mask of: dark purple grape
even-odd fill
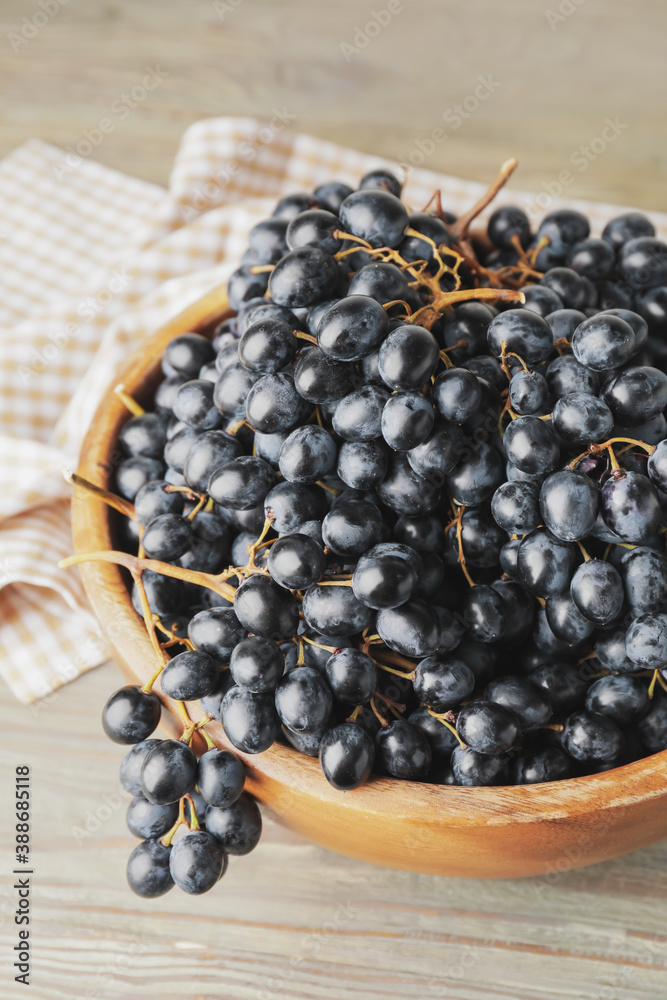
[[[355,597],[351,587],[347,585],[335,585],[331,586],[313,585],[305,592],[302,606],[303,614],[308,625],[319,633],[345,637],[360,633],[370,624],[372,617],[371,611]]]
[[[508,460],[521,472],[531,475],[550,472],[558,462],[560,451],[557,439],[549,423],[534,416],[524,416],[513,420],[506,428],[503,441]]]
[[[270,297],[278,304],[290,308],[310,306],[333,296],[338,280],[338,271],[335,260],[325,251],[317,247],[305,246],[291,251],[284,255],[272,271],[268,284]]]
[[[626,653],[632,662],[645,669],[663,668],[667,663],[667,614],[663,613],[641,615],[630,624],[626,634]]]
[[[174,881],[170,873],[170,862],[171,848],[164,846],[159,840],[153,839],[144,841],[135,848],[129,858],[127,868],[127,880],[130,887],[136,894],[145,898],[155,898],[163,895],[173,887]]]
[[[638,212],[628,212],[612,218],[603,229],[602,238],[608,242],[614,250],[618,250],[628,241],[644,236],[655,236],[655,229],[652,222],[645,216]]]
[[[294,382],[297,391],[303,399],[314,404],[326,404],[336,402],[349,394],[358,384],[354,364],[338,361],[329,357],[318,348],[314,347],[301,356],[295,371]]]
[[[365,295],[356,294],[347,296],[334,302],[322,316],[317,329],[317,338],[320,349],[328,356],[339,361],[352,361],[359,360],[371,354],[380,346],[388,331],[388,320],[386,311],[375,299]]]
[[[207,653],[196,650],[188,650],[173,657],[165,667],[160,676],[160,682],[162,689],[167,696],[179,701],[186,701],[197,700],[210,694],[215,690],[219,679],[219,667],[217,661]]]
[[[268,749],[275,742],[280,730],[279,722],[275,709],[273,693],[256,693],[239,686],[229,688],[222,701],[221,708],[221,722],[228,739],[237,749],[249,754],[260,753]]]
[[[387,447],[381,442],[371,441],[344,441],[339,447],[336,471],[340,480],[351,488],[365,491],[373,488],[384,480],[388,465]]]
[[[644,715],[650,706],[647,684],[642,682],[639,678],[628,675],[611,675],[597,679],[589,688],[586,698],[586,708],[590,711],[605,715],[621,726],[632,725]]]
[[[342,246],[342,239],[334,235],[341,227],[340,221],[336,215],[331,212],[320,209],[309,209],[291,218],[286,233],[287,245],[291,251],[303,247],[317,247],[329,254],[335,254]]]
[[[440,500],[440,492],[436,485],[416,473],[412,467],[407,456],[395,452],[390,459],[387,473],[376,489],[380,500],[396,514],[416,517],[428,514],[435,510]]]
[[[448,477],[447,484],[453,498],[460,504],[473,506],[490,499],[499,485],[505,481],[503,459],[493,446],[481,441],[466,451],[457,465]]]
[[[344,230],[367,241],[373,247],[397,247],[403,237],[404,231],[408,223],[408,213],[398,197],[388,191],[374,188],[355,191],[343,201],[340,207],[340,218]]]
[[[332,212],[338,214],[342,201],[352,193],[353,189],[343,182],[335,181],[330,181],[322,184],[317,187],[314,192],[314,198]]]
[[[284,672],[284,659],[280,648],[272,640],[257,636],[250,636],[235,646],[230,659],[230,669],[232,677],[237,684],[255,693],[262,693],[273,691]]]
[[[575,603],[569,589],[560,593],[553,594],[546,600],[545,611],[548,624],[555,636],[565,643],[574,645],[582,642],[590,636],[594,629],[594,623],[583,615]]]
[[[443,346],[449,348],[457,347],[455,351],[450,352],[450,356],[454,360],[460,357],[469,359],[484,353],[487,349],[487,329],[495,314],[494,310],[483,302],[462,302],[444,321],[441,334]],[[438,328],[437,324],[434,331]]]
[[[657,491],[648,478],[638,473],[617,471],[608,478],[601,489],[601,513],[605,523],[622,541],[633,544],[640,544],[650,539],[661,521],[662,511]]]
[[[293,534],[283,536],[275,541],[268,552],[267,567],[273,580],[281,586],[291,590],[302,590],[318,582],[324,572],[326,562],[322,546],[306,535]]]
[[[416,447],[426,440],[433,426],[434,420],[434,411],[431,402],[420,393],[413,391],[395,392],[388,400],[383,410],[381,426],[383,439],[393,449],[399,451],[408,451]]]
[[[186,518],[174,513],[165,513],[157,516],[147,524],[141,538],[142,546],[148,558],[171,562],[177,559],[187,551],[191,544],[193,535],[191,522]]]
[[[511,534],[524,535],[536,528],[542,523],[542,515],[540,509],[540,491],[537,485],[531,482],[507,482],[500,485],[494,494],[491,503],[491,512],[497,524],[505,531]]]
[[[258,262],[264,264],[276,263],[287,251],[286,234],[288,223],[286,219],[272,218],[261,221],[253,226],[248,235],[248,245]]]
[[[593,442],[603,442],[611,436],[614,423],[612,412],[604,401],[586,392],[576,392],[563,395],[556,401],[552,414],[553,427],[566,446],[573,448],[585,446]]]
[[[636,427],[650,420],[664,410],[667,405],[667,374],[653,367],[641,366],[625,369],[605,384],[602,391],[602,397],[612,412],[617,423],[630,427]]]
[[[106,735],[115,742],[126,744],[135,744],[147,739],[155,729],[160,721],[161,707],[160,699],[152,692],[147,693],[138,686],[128,685],[117,690],[107,701],[102,712],[102,723]]]
[[[457,785],[466,786],[488,786],[505,784],[507,780],[507,759],[501,755],[493,755],[458,746],[453,751],[451,760],[454,779]]]
[[[620,250],[618,257],[618,266],[621,276],[635,289],[642,289],[654,287],[667,283],[667,246],[663,241],[651,236],[640,236],[624,243]]]
[[[549,390],[545,377],[539,372],[526,371],[522,369],[512,376],[509,386],[509,402],[512,410],[520,415],[530,415],[544,412],[548,400]]]
[[[331,713],[333,702],[331,690],[320,672],[314,668],[304,666],[293,670],[284,676],[278,684],[275,693],[276,710],[282,722],[291,730],[299,733],[312,734],[320,730],[327,722]]]
[[[528,678],[533,684],[542,688],[548,693],[554,714],[558,716],[568,715],[584,704],[584,698],[589,684],[584,675],[571,663],[555,661],[543,664],[529,673]]]
[[[150,802],[157,804],[166,804],[177,802],[195,783],[197,771],[197,759],[190,747],[179,740],[167,739],[158,742],[145,756],[141,770],[142,795]]]
[[[505,605],[499,593],[490,586],[482,584],[471,588],[465,595],[461,604],[461,614],[472,638],[476,641],[490,643],[499,641],[504,634],[505,626]]]
[[[575,776],[575,770],[571,759],[561,750],[555,747],[533,752],[524,751],[513,761],[513,772],[516,784],[534,784],[566,779]]]
[[[274,374],[291,362],[298,349],[298,342],[289,325],[281,319],[265,318],[253,322],[245,331],[239,343],[238,354],[240,362],[252,372],[260,374]]]
[[[142,795],[141,784],[141,769],[145,755],[160,741],[156,739],[146,739],[132,746],[123,759],[120,768],[120,780],[123,787],[134,797]]]
[[[472,750],[486,754],[499,754],[508,750],[515,743],[520,730],[518,717],[504,706],[488,701],[477,701],[466,706],[459,712],[456,724],[457,732],[466,745]]]
[[[570,589],[571,597],[583,616],[598,626],[607,624],[615,620],[622,610],[624,598],[623,582],[619,573],[610,563],[595,559],[590,559],[579,566],[572,579]]]
[[[363,785],[369,778],[375,758],[375,744],[370,735],[359,725],[347,722],[327,731],[321,740],[319,752],[320,765],[323,773],[329,783],[339,791],[348,791]]]
[[[418,569],[395,551],[384,551],[384,546],[380,545],[369,550],[360,557],[354,571],[352,582],[353,591],[358,600],[368,607],[376,610],[397,607],[409,600],[415,591],[418,580]]]
[[[461,457],[464,447],[462,433],[457,426],[439,421],[435,425],[424,441],[408,451],[407,458],[412,470],[421,478],[436,487],[443,487],[447,477],[455,468]]]
[[[512,711],[518,719],[522,732],[537,729],[547,723],[552,713],[552,705],[548,692],[541,686],[524,677],[508,675],[491,681],[487,686],[484,693],[485,699]]]
[[[282,482],[273,488],[265,497],[264,506],[265,515],[273,519],[274,530],[282,534],[288,534],[296,532],[302,523],[323,518],[326,512],[325,492],[317,487]]]
[[[575,393],[584,393],[592,396],[596,395],[599,389],[599,376],[576,360],[573,355],[565,354],[554,359],[547,368],[545,375],[551,395],[556,399]],[[579,323],[583,318],[582,314]]]
[[[614,370],[625,364],[635,352],[635,338],[633,329],[626,321],[609,313],[601,313],[587,319],[577,327],[572,337],[572,348],[575,358],[581,363],[595,371],[601,372]]]
[[[333,429],[344,441],[357,442],[369,442],[380,436],[383,409],[390,395],[384,387],[372,385],[366,385],[344,397],[336,404],[332,420]]]
[[[297,602],[289,592],[275,583],[268,576],[252,575],[245,579],[235,593],[234,610],[239,621],[248,631],[266,638],[277,640],[290,638],[296,633],[299,615]]]
[[[246,633],[233,608],[214,607],[197,613],[190,621],[188,627],[188,638],[196,649],[208,654],[223,663],[227,663],[234,648]]]
[[[253,430],[268,434],[291,430],[305,415],[304,401],[299,394],[293,377],[283,372],[265,375],[249,387],[244,403],[245,417]]]
[[[126,815],[126,820],[129,830],[134,836],[147,840],[162,837],[173,827],[178,815],[178,803],[163,805],[151,803],[141,795],[136,795],[129,804]]]
[[[415,324],[403,324],[393,329],[383,341],[379,351],[378,368],[383,382],[393,390],[419,389],[435,372],[439,358],[439,351],[437,343],[431,332]]]
[[[227,854],[239,856],[248,854],[256,847],[261,836],[262,826],[261,814],[255,801],[244,792],[237,801],[225,807],[211,805],[206,812],[206,828],[215,838]]]
[[[165,466],[162,460],[145,457],[132,457],[124,460],[116,467],[115,478],[117,492],[124,498],[132,502],[142,488],[149,482],[162,479],[165,471]]]
[[[172,847],[170,861],[170,872],[174,882],[178,887],[189,894],[199,895],[210,890],[219,880],[224,873],[227,863],[226,855],[217,838],[207,831],[199,829],[188,832]]]
[[[649,711],[636,726],[636,732],[642,744],[649,754],[657,753],[667,748],[667,699],[661,694],[656,692]]]
[[[279,461],[280,472],[286,481],[305,484],[313,484],[326,476],[336,466],[337,448],[334,439],[324,428],[314,424],[306,424],[292,431],[286,439],[281,449]]]
[[[346,557],[359,556],[381,540],[383,533],[383,524],[381,512],[375,505],[363,500],[351,500],[338,503],[324,518],[322,526],[322,536],[325,543],[334,553]]]
[[[539,597],[547,597],[561,592],[568,587],[577,561],[577,550],[572,544],[556,538],[547,528],[539,528],[523,539],[518,549],[517,564],[520,581],[532,593]]]
[[[298,192],[296,193],[284,196],[278,201],[272,214],[273,219],[288,222],[297,215],[307,210],[321,207],[317,195],[304,192]]]
[[[199,760],[197,778],[197,785],[201,795],[208,805],[219,807],[228,807],[237,801],[243,790],[245,778],[245,773],[243,765],[239,758],[226,749],[212,748],[203,754]]]
[[[563,747],[572,758],[581,762],[609,762],[615,760],[623,751],[625,740],[622,732],[612,720],[606,716],[593,711],[583,710],[574,713],[567,718],[561,738]]]
[[[471,419],[481,406],[482,400],[482,386],[476,375],[464,368],[450,368],[438,376],[433,386],[432,395],[434,404],[440,415],[446,420],[456,424],[462,424]]]
[[[556,292],[551,288],[545,285],[525,284],[522,289],[525,299],[523,307],[524,310],[533,312],[544,318],[548,315],[563,308],[565,303]]]
[[[422,659],[415,670],[413,684],[415,692],[422,703],[440,712],[456,707],[473,693],[475,686],[475,675],[468,665],[454,654],[447,656],[436,654]]]
[[[357,649],[340,649],[327,660],[325,667],[326,676],[330,687],[335,697],[344,703],[354,705],[367,704],[375,693],[377,686],[377,671],[375,665],[369,656]]]
[[[517,354],[530,366],[538,364],[546,359],[553,350],[553,339],[550,327],[543,317],[528,309],[521,308],[507,310],[498,314],[491,322],[488,328],[488,346],[496,357],[501,357],[503,341],[506,346],[506,351]]]
[[[623,579],[627,599],[635,616],[647,613],[653,613],[664,609],[667,604],[667,560],[663,554],[644,547],[637,547],[625,553],[619,564],[619,570]]]
[[[438,616],[430,605],[421,599],[413,598],[398,608],[378,610],[375,626],[384,643],[391,649],[405,656],[424,657],[431,655],[439,648],[441,636],[441,628]]]
[[[376,759],[383,771],[393,777],[405,780],[417,781],[425,778],[432,761],[432,754],[429,742],[421,730],[410,723],[402,720],[396,720],[381,728],[375,739]]]
[[[575,470],[566,469],[550,474],[542,485],[540,492],[540,509],[546,526],[556,537],[565,541],[575,541],[585,538],[595,525],[598,512],[599,493],[596,486],[588,476]]]
[[[530,240],[530,222],[524,211],[517,206],[509,205],[504,205],[495,210],[489,218],[487,229],[488,235],[492,242],[501,249],[510,250],[515,249],[513,238],[518,237],[521,247],[527,247]]]

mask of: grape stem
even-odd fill
[[[377,705],[376,700],[374,695],[370,700],[370,706],[372,710],[376,717],[383,727],[389,726],[389,721],[380,711]]]
[[[190,830],[199,830],[200,826],[197,815],[193,799],[190,793],[186,793],[184,797],[188,801],[190,810],[190,822],[188,825]]]
[[[182,797],[179,802],[179,811],[177,819],[171,829],[162,837],[160,842],[166,847],[170,847],[173,838],[180,826],[186,823],[185,818],[185,797]]]
[[[414,679],[414,671],[409,674],[406,673],[384,664],[379,661],[371,658],[374,664],[379,668],[387,672],[407,680],[411,680]]]
[[[456,511],[456,516],[454,522],[456,526],[456,532],[458,551],[458,561],[466,579],[470,586],[474,588],[475,584],[467,568],[463,549],[462,534],[462,519],[465,509],[465,505],[460,505]]]
[[[186,581],[213,591],[232,603],[237,589],[224,582],[225,574],[213,575],[177,566],[157,560],[139,558],[125,552],[112,550],[100,550],[87,553],[79,553],[68,557],[60,561],[57,565],[61,568],[93,561],[107,562],[122,566],[130,571],[142,573],[147,570],[172,578]]]
[[[190,722],[188,726],[185,728],[180,740],[189,746],[196,731],[203,730],[203,727],[213,720],[213,715],[210,713],[206,713],[198,722]]]
[[[133,416],[141,416],[146,413],[145,409],[131,396],[125,391],[125,387],[123,384],[119,384],[114,387],[114,393],[130,412]]]
[[[452,236],[456,238],[465,238],[472,222],[495,198],[499,191],[503,188],[518,165],[518,161],[513,158],[508,160],[502,165],[498,174],[486,191],[470,209],[449,226]]]
[[[79,475],[68,470],[64,470],[64,477],[68,483],[78,486],[93,494],[109,506],[116,510],[133,521],[137,520],[134,505],[128,501],[96,485]]]
[[[455,726],[445,718],[445,713],[438,713],[429,707],[427,709],[429,714],[440,722],[444,726],[453,733],[462,749],[467,749],[467,746],[458,733]]]

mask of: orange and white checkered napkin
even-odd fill
[[[185,132],[167,191],[34,140],[0,162],[0,672],[16,696],[27,703],[37,700],[107,658],[110,652],[89,608],[76,570],[59,570],[56,563],[71,551],[68,487],[63,479],[63,467],[75,468],[81,443],[101,395],[130,351],[166,321],[228,277],[245,248],[248,229],[271,211],[277,197],[336,178],[354,185],[366,171],[388,162],[299,134],[278,116],[269,124],[249,119],[218,119],[197,123]],[[420,209],[439,187],[446,207],[457,213],[472,204],[484,189],[481,185],[415,168],[406,181],[405,200]],[[568,202],[589,214],[595,232],[619,209],[608,205]],[[503,191],[499,200],[529,205],[531,196]],[[658,227],[667,236],[667,216],[653,216]],[[489,164],[490,179],[497,165]]]

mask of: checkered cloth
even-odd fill
[[[218,119],[197,123],[186,131],[176,158],[168,190],[131,178],[78,155],[32,140],[0,163],[0,671],[15,695],[24,702],[35,702],[110,656],[90,610],[76,569],[59,570],[56,563],[71,551],[68,487],[62,469],[75,469],[82,440],[102,394],[129,353],[162,324],[229,277],[245,248],[248,229],[271,211],[276,198],[335,178],[355,185],[366,170],[391,163],[291,131],[289,120],[278,112],[270,123],[247,119]],[[413,208],[422,208],[439,187],[445,207],[457,213],[470,206],[481,194],[483,185],[414,168],[407,178],[404,198]],[[589,215],[595,233],[619,207],[570,201]],[[534,205],[531,195],[503,191],[497,201]],[[663,236],[667,236],[667,216],[652,216]],[[489,180],[498,166],[489,164]]]

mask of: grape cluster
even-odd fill
[[[122,550],[75,558],[106,558],[129,568],[134,606],[145,622],[160,662],[151,683],[119,690],[105,707],[104,726],[113,739],[135,744],[123,762],[123,784],[133,795],[127,822],[143,842],[131,856],[128,878],[136,892],[156,896],[175,883],[190,893],[207,890],[224,872],[227,853],[245,853],[258,841],[260,816],[243,789],[243,767],[231,753],[212,745],[205,723],[218,717],[231,744],[245,754],[259,754],[281,739],[318,761],[333,788],[351,791],[375,773],[406,780],[465,785],[539,783],[605,770],[667,748],[667,420],[667,250],[644,215],[626,212],[592,238],[587,218],[575,210],[552,211],[534,232],[521,208],[501,206],[478,232],[470,226],[511,173],[511,162],[475,207],[457,219],[437,202],[434,213],[407,210],[397,178],[382,169],[364,177],[357,191],[336,182],[280,199],[271,217],[251,229],[248,249],[227,287],[232,314],[208,337],[186,332],[167,345],[152,413],[118,390],[133,413],[121,430],[115,495],[95,490],[122,513]],[[151,740],[161,706],[152,684],[180,706],[184,729],[182,740]],[[190,744],[198,729],[211,746],[198,762]],[[204,718],[192,723],[185,703],[200,702]],[[180,824],[190,829],[170,846]]]

